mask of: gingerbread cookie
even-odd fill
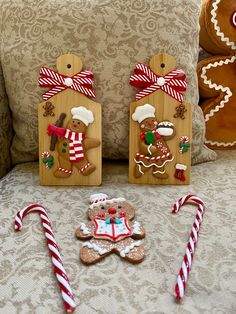
[[[140,263],[144,258],[144,250],[140,240],[145,237],[145,231],[138,221],[133,221],[135,216],[135,209],[123,198],[115,198],[109,199],[106,194],[101,193],[99,194],[95,194],[90,197],[91,204],[88,210],[88,216],[91,221],[87,223],[82,223],[76,231],[77,238],[81,240],[86,240],[80,252],[80,258],[83,263],[89,265],[97,262],[109,254],[114,253],[132,263]]]
[[[61,178],[62,177],[69,177],[72,173],[72,167],[77,168],[80,173],[85,176],[91,174],[96,168],[95,164],[90,163],[88,159],[87,154],[88,149],[100,146],[100,141],[96,139],[86,138],[86,132],[89,124],[94,122],[94,118],[93,113],[89,110],[82,106],[71,108],[72,117],[67,124],[66,128],[63,128],[52,125],[48,125],[48,136],[54,134],[60,139],[57,145],[58,157],[58,169],[54,172],[54,176]]]
[[[235,0],[204,0],[202,4],[202,9],[200,21],[201,28],[200,35],[200,44],[207,52],[218,55],[210,57],[201,61],[198,66],[199,88],[202,99],[200,104],[204,113],[206,125],[206,144],[213,149],[234,149],[236,146],[236,123],[234,118],[234,114],[236,109],[236,88],[235,84],[236,62],[236,32],[235,17],[236,11]]]
[[[138,178],[145,174],[148,169],[152,168],[152,175],[163,180],[169,177],[165,170],[165,165],[173,160],[173,155],[165,141],[172,139],[175,135],[174,124],[168,121],[158,122],[155,116],[155,107],[149,104],[145,104],[140,106],[136,107],[135,111],[132,116],[133,120],[139,123],[141,133],[140,134],[139,146],[139,150],[136,154],[135,159],[135,163],[134,176]]]

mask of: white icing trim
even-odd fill
[[[141,169],[141,165],[139,164],[137,164],[139,169],[139,171],[143,176],[144,173]]]
[[[81,231],[82,229],[83,234],[86,235],[90,234],[90,232],[85,223],[81,223],[80,228]]]
[[[135,221],[133,225],[133,230],[132,234],[141,234],[142,232],[140,228],[140,226],[141,226],[139,222]]]
[[[157,170],[158,171],[153,172],[153,174],[159,173],[162,174],[163,174],[167,171],[163,170],[165,171],[161,171]]]
[[[226,147],[231,146],[232,146],[236,145],[236,141],[230,142],[229,143],[221,142],[213,141],[205,139],[205,143],[208,144],[213,145],[211,146],[215,145],[219,147],[222,146]]]
[[[173,132],[173,128],[161,127],[158,126],[157,131],[161,136],[168,136],[172,135],[174,131]]]
[[[126,246],[125,248],[120,251],[120,255],[121,257],[125,257],[126,255],[127,254],[136,247],[139,246],[140,246],[141,242],[142,241],[136,241],[134,242],[130,245]]]
[[[159,166],[154,163],[153,163],[149,165],[146,165],[142,162],[144,161],[137,161],[134,157],[134,161],[138,164],[142,163],[141,164],[145,167],[148,168],[154,166],[158,168],[162,168],[167,162],[169,162],[173,161],[174,157],[173,155],[172,159],[169,159],[164,162],[161,166]]]
[[[186,170],[187,168],[187,166],[183,164],[177,163],[175,167],[177,170]]]
[[[124,198],[112,198],[114,199],[107,200],[92,204],[92,206],[91,204],[89,208],[92,209],[93,209],[99,205],[105,205],[114,203],[119,202],[123,202],[127,200]]]
[[[163,121],[159,123],[158,126],[158,127],[163,126],[167,126],[172,127],[175,125],[171,122],[167,121]]]
[[[207,77],[206,73],[210,68],[215,67],[221,66],[225,64],[234,63],[236,60],[236,56],[232,56],[232,57],[223,61],[224,60],[217,61],[213,63],[210,63],[206,66],[202,68],[201,78],[204,80],[204,84],[208,85],[211,89],[214,89],[218,91],[220,90],[226,94],[224,98],[220,103],[220,104],[214,107],[209,113],[205,115],[205,122],[207,122],[210,118],[214,116],[214,114],[224,107],[224,106],[229,100],[232,95],[232,93],[229,87],[224,87],[221,85],[217,85],[216,83],[212,83],[212,81]]]
[[[214,0],[216,1],[212,3],[213,9],[211,11],[211,22],[213,23],[215,31],[216,31],[216,35],[220,38],[222,42],[226,43],[226,45],[231,47],[232,50],[236,50],[236,46],[234,42],[230,42],[230,39],[227,37],[225,35],[221,30],[219,25],[218,24],[217,15],[216,11],[218,10],[218,6],[221,1],[222,0]]]
[[[83,242],[83,247],[88,247],[89,249],[93,249],[95,251],[99,253],[99,255],[102,255],[108,252],[108,250],[104,249],[100,246],[94,243],[89,242],[85,242],[84,244]]]
[[[152,146],[152,145],[151,143],[148,147],[148,151],[150,155],[152,155],[152,151],[151,153],[150,149]]]

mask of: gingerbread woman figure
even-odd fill
[[[137,152],[134,159],[136,164],[134,174],[136,178],[140,177],[152,167],[152,173],[154,177],[162,179],[167,179],[168,175],[166,172],[165,167],[166,163],[171,162],[174,158],[166,142],[171,139],[175,136],[174,124],[168,121],[158,122],[155,116],[155,107],[149,104],[144,104],[136,107],[135,111],[132,116],[133,120],[138,122],[141,130],[139,144],[139,152]]]
[[[110,199],[106,194],[100,193],[98,194],[93,194],[90,198],[91,204],[88,210],[88,216],[91,221],[87,223],[82,223],[76,231],[77,238],[81,240],[86,240],[80,252],[80,258],[83,263],[89,265],[97,262],[106,256],[112,253],[115,253],[124,259],[132,263],[140,263],[144,258],[144,250],[140,240],[145,237],[145,231],[138,221],[133,221],[135,216],[135,209],[123,198],[114,198]]]
[[[66,128],[60,127],[53,125],[48,125],[48,134],[50,137],[53,133],[58,137],[59,141],[57,144],[58,157],[58,161],[59,165],[57,169],[54,173],[54,176],[60,178],[68,177],[72,174],[72,170],[73,166],[78,169],[78,170],[82,175],[86,176],[92,173],[96,169],[95,165],[89,162],[87,155],[87,151],[91,148],[97,147],[100,145],[100,141],[98,139],[88,138],[86,136],[86,132],[89,124],[94,122],[94,116],[92,112],[83,106],[79,106],[71,109],[72,118],[68,122]]]

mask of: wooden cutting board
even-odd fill
[[[189,184],[190,180],[191,154],[192,130],[192,105],[183,101],[184,110],[180,107],[181,103],[162,90],[159,89],[136,101],[131,103],[130,108],[130,127],[129,150],[129,182],[139,184],[177,184],[175,185]],[[150,62],[150,69],[159,77],[164,77],[169,73],[175,69],[176,61],[174,57],[167,54],[160,53],[154,56]],[[148,123],[147,119],[156,121],[159,132],[166,135],[155,134],[157,138],[150,148],[146,141],[146,138],[142,139],[144,130],[147,132],[145,123]],[[185,148],[181,150],[180,144],[182,137],[188,137],[189,142],[185,144],[191,148]],[[147,118],[142,121],[137,121],[148,115],[152,117]],[[147,104],[152,106],[146,109],[142,106]],[[173,135],[168,135],[171,131],[173,127]],[[163,85],[163,78],[159,82]],[[148,147],[153,150],[148,152]],[[136,122],[133,118],[135,113]],[[161,124],[159,124],[164,121],[168,121]],[[141,128],[143,123],[144,129]],[[164,130],[165,126],[168,130]],[[169,152],[170,156],[166,156]],[[151,107],[155,108],[152,111]],[[140,110],[137,111],[138,106]],[[149,111],[151,108],[151,114]]]
[[[66,88],[45,101],[40,103],[38,107],[39,154],[40,184],[43,185],[100,185],[102,173],[102,154],[101,150],[102,136],[102,129],[101,105],[88,98],[83,94],[70,88]],[[71,160],[70,151],[77,145],[79,148],[80,144],[73,142],[71,138],[58,138],[55,134],[52,136],[48,136],[48,126],[55,124],[62,118],[59,122],[60,127],[67,129],[76,125],[71,125],[72,121],[81,123],[78,127],[85,129],[85,139],[81,143],[83,151],[84,159],[77,162]],[[79,57],[71,54],[61,55],[57,60],[56,65],[58,73],[63,75],[67,85],[74,84],[73,76],[82,70],[82,63]],[[72,108],[79,108],[74,115],[71,113]],[[94,122],[88,122],[88,118],[92,115]],[[96,144],[96,146],[88,149],[91,143]],[[57,140],[53,145],[52,137]],[[70,147],[70,143],[75,143],[75,146]],[[75,133],[81,133],[78,128]],[[50,158],[45,158],[48,154]],[[82,174],[81,170],[85,170]],[[86,169],[88,163],[90,164]],[[60,168],[64,171],[58,170]],[[87,125],[83,121],[89,124]]]

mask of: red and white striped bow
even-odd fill
[[[183,96],[180,92],[186,90],[187,84],[185,80],[185,72],[181,69],[177,69],[170,72],[164,76],[159,75],[154,73],[149,67],[144,64],[138,63],[134,70],[134,74],[130,78],[130,84],[134,86],[143,88],[142,90],[136,93],[136,101],[160,89],[162,90],[170,96],[179,101],[179,102],[183,102]]]
[[[95,92],[93,88],[93,83],[94,81],[92,72],[88,70],[84,70],[70,77],[60,74],[51,69],[47,67],[43,67],[40,69],[39,86],[43,88],[52,88],[43,94],[43,98],[45,101],[64,90],[69,88],[82,94],[86,96],[95,98]]]

